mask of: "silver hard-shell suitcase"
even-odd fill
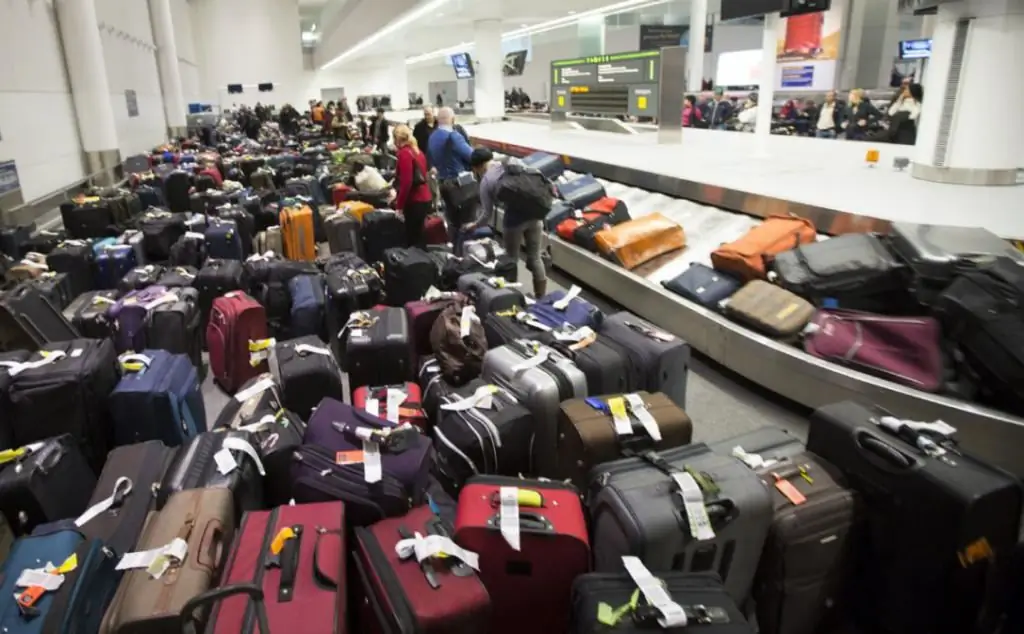
[[[255,252],[262,253],[272,252],[279,255],[283,255],[283,240],[279,226],[272,226],[261,232],[257,236],[254,240],[255,244]]]
[[[362,258],[362,242],[359,236],[360,221],[355,216],[342,212],[329,215],[324,221],[331,254],[347,252],[355,253]]]
[[[689,344],[682,339],[626,311],[623,311],[604,318],[599,334],[616,342],[630,352],[634,364],[640,371],[642,384],[634,389],[652,392],[663,392],[681,408],[686,409],[685,401],[690,348]]]
[[[772,500],[767,487],[757,475],[737,459],[716,454],[704,443],[691,445],[598,465],[591,472],[589,503],[595,572],[617,572],[621,570],[621,556],[638,556],[652,572],[671,570],[690,572],[716,572],[721,576],[731,596],[739,603],[744,602],[749,594],[773,517]],[[702,487],[706,509],[714,534],[712,539],[696,540],[691,535],[681,495],[671,472],[696,474],[707,485]]]
[[[515,340],[509,344],[488,351],[483,359],[482,378],[511,392],[532,413],[536,425],[533,450],[533,463],[537,471],[535,475],[551,477],[557,469],[557,423],[561,402],[568,399],[587,397],[586,376],[571,360],[549,347],[531,341]]]
[[[473,300],[478,315],[503,312],[516,309],[521,310],[525,308],[526,304],[524,296],[518,287],[519,283],[512,283],[500,278],[482,273],[471,273],[458,277],[458,290]]]
[[[1016,250],[1011,244],[988,230],[978,227],[962,227],[894,222],[889,237],[891,247],[898,256],[905,260],[917,275],[930,283],[947,284],[952,280],[960,264],[973,258],[1003,256],[1024,263],[1024,254]]]

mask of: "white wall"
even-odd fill
[[[194,41],[191,15],[193,2],[189,0],[171,0],[171,8],[176,47],[178,56],[178,64],[185,104],[201,101],[199,62]]]
[[[715,24],[711,52],[704,55],[704,63],[703,78],[714,78],[716,73],[718,56],[722,53],[762,48],[762,42],[763,28],[758,25],[745,25]]]
[[[7,62],[0,65],[0,160],[15,160],[22,187],[22,196],[27,201],[40,197],[83,178],[85,174],[74,108],[64,64],[51,0],[0,0],[0,57]]]

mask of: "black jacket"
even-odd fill
[[[370,128],[371,143],[380,147],[387,146],[389,139],[389,126],[386,118],[382,116],[378,118],[374,118],[371,123]]]
[[[872,122],[877,120],[882,117],[876,107],[865,99],[855,105],[849,104],[844,110],[844,119],[847,123],[846,132],[846,136],[853,139],[862,138],[867,134]],[[862,120],[865,121],[865,125],[861,126],[857,123]]]
[[[413,128],[413,135],[421,152],[426,153],[430,136],[433,131],[438,126],[436,121],[432,124],[428,124],[425,119],[421,119]],[[428,158],[428,165],[429,163],[429,156]]]

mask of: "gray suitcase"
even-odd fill
[[[138,230],[127,230],[118,239],[117,243],[123,245],[127,245],[131,246],[136,256],[136,261],[137,265],[141,266],[145,264],[147,260],[144,248],[144,237],[142,232]]]
[[[549,347],[530,341],[516,340],[506,345],[490,350],[483,357],[482,379],[507,389],[530,411],[534,418],[536,427],[533,448],[533,464],[539,476],[553,477],[557,468],[557,424],[561,404],[564,400],[587,397],[587,385],[586,376],[571,360]],[[540,354],[545,359],[537,365],[527,367],[536,360]]]
[[[331,254],[347,252],[354,253],[362,257],[362,242],[359,235],[360,221],[354,216],[347,213],[340,212],[329,215],[324,222]]]
[[[952,281],[960,266],[975,258],[1007,257],[1024,264],[1024,254],[1016,250],[1011,244],[985,229],[977,227],[962,227],[894,222],[889,236],[891,248],[902,259],[907,262],[916,275],[926,284],[943,287]]]
[[[781,462],[805,451],[804,443],[798,438],[780,428],[774,427],[763,427],[754,431],[714,443],[710,444],[712,451],[724,456],[732,456],[735,448],[739,447],[746,453],[758,456],[765,461]]]
[[[642,384],[633,388],[653,393],[662,392],[685,411],[687,406],[685,401],[690,348],[685,341],[630,313],[623,311],[604,318],[599,334],[616,342],[630,352],[634,366],[639,370]]]
[[[268,252],[283,256],[283,242],[279,226],[272,226],[261,232],[257,236],[254,240],[256,253],[260,254],[264,254]]]
[[[458,280],[458,290],[471,299],[474,303],[478,315],[525,309],[526,303],[523,293],[518,288],[519,284],[514,284],[502,278],[482,273],[471,273],[460,276]]]
[[[757,475],[737,459],[714,453],[705,443],[691,445],[598,465],[591,472],[589,509],[595,572],[617,572],[621,570],[621,556],[638,556],[651,571],[716,572],[721,576],[731,596],[740,604],[748,597],[773,517],[771,493]],[[678,487],[669,473],[689,472],[717,488],[717,493],[703,486],[705,505],[715,538],[698,541],[691,536]]]

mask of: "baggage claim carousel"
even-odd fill
[[[575,280],[689,342],[693,349],[763,388],[803,406],[814,408],[846,399],[882,407],[906,419],[922,421],[944,420],[958,429],[957,437],[962,448],[1024,478],[1024,420],[1011,414],[947,396],[922,392],[813,357],[797,348],[762,335],[663,289],[660,282],[676,276],[694,261],[710,265],[710,252],[722,243],[733,240],[760,222],[757,216],[790,212],[813,219],[820,230],[829,227],[851,227],[860,224],[833,213],[785,201],[575,157],[562,155],[569,173],[590,173],[603,182],[608,195],[624,200],[633,218],[657,211],[685,227],[687,248],[662,256],[630,272],[553,235],[547,236],[552,265]],[[474,136],[470,128],[473,145],[486,146],[498,153],[521,157],[539,150]],[[861,231],[888,228],[880,226],[857,228]]]

